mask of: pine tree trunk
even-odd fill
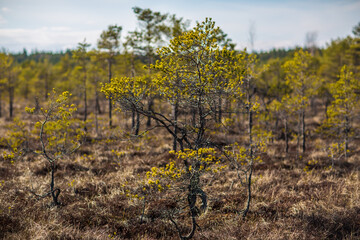
[[[329,105],[327,100],[326,99],[325,106],[325,117],[327,121],[328,119],[328,105]]]
[[[150,98],[148,102],[148,111],[153,111],[153,108],[154,102],[153,98]],[[146,126],[149,127],[151,127],[151,117],[149,116],[147,120]]]
[[[152,57],[149,52],[148,55],[148,75],[151,76],[151,70],[150,66],[152,63]],[[148,102],[148,111],[152,111],[153,109],[154,99],[151,97]],[[151,126],[151,118],[152,117],[148,116],[146,126],[149,127]],[[150,49],[150,47],[148,44],[148,49]]]
[[[137,110],[136,113],[136,119],[135,132],[136,137],[139,133],[140,127],[140,114]]]
[[[55,166],[55,162],[51,162],[50,165],[51,163],[51,176],[50,189],[51,195],[53,199],[53,203],[55,206],[60,204],[58,200],[58,197],[60,193],[60,189],[55,189],[54,184],[54,180]]]
[[[108,100],[109,104],[109,127],[112,127],[112,103],[111,94],[109,97],[109,102]],[[111,83],[112,74],[111,69],[111,59],[108,59],[108,82]]]
[[[347,151],[348,153],[349,136],[350,128],[349,124],[349,120],[348,116],[345,116],[345,139],[344,154],[345,160],[346,160],[348,156]]]
[[[140,117],[138,112],[134,109],[132,109],[132,129],[135,130],[135,135],[138,135],[140,126]],[[136,74],[135,69],[134,57],[134,53],[132,53],[131,56],[131,77],[134,78]]]
[[[231,119],[231,103],[229,99],[227,97],[226,100],[226,110],[225,110],[227,113],[229,119]]]
[[[298,125],[297,140],[297,152],[299,155],[300,151],[300,145],[301,129],[301,113],[299,110],[298,117]]]
[[[136,114],[134,109],[131,110],[132,114],[132,115],[131,119],[132,117],[131,121],[132,119],[131,124],[131,129],[134,130],[135,126],[135,120]]]
[[[220,96],[218,100],[218,106],[219,104],[218,109],[219,109],[218,112],[218,123],[221,123],[222,121],[222,100]]]
[[[45,85],[44,83],[45,91],[45,101],[47,101],[48,97],[49,90],[48,81],[48,75],[46,72],[45,77]]]
[[[87,90],[86,92],[87,86],[87,75],[85,67],[84,68],[84,120],[83,118],[84,123],[86,122],[87,118]]]
[[[192,125],[194,129],[196,126],[196,109],[194,108],[191,109],[192,119]]]
[[[289,151],[289,146],[288,131],[288,120],[286,116],[285,118],[285,152],[288,153]]]
[[[99,94],[97,90],[95,90],[95,110],[98,114],[102,114],[100,103],[99,96]]]
[[[0,119],[2,116],[2,93],[0,90]]]
[[[178,111],[178,103],[176,102],[173,107],[174,124],[174,134],[175,136],[173,140],[173,150],[176,151],[177,151],[177,131],[178,131],[177,127]]]
[[[12,118],[13,116],[13,108],[14,92],[14,87],[10,86],[12,87],[9,87],[9,117]]]
[[[249,145],[249,149],[250,165],[250,169],[249,175],[247,181],[248,181],[247,184],[248,198],[247,200],[246,207],[243,213],[243,218],[245,218],[249,210],[252,196],[251,193],[251,184],[253,169],[253,158],[254,160],[253,151],[253,144],[252,146],[253,141],[252,137],[253,119],[253,113],[251,107],[252,107],[250,103],[251,103],[251,97],[249,93],[248,94],[247,101],[249,105],[248,108],[248,127]],[[248,89],[250,89],[250,83],[248,86]]]
[[[279,122],[279,117],[277,113],[276,116],[276,117],[274,129],[274,133],[275,133],[273,137],[272,138],[272,143],[273,143],[276,137],[275,136],[276,133],[277,135]]]
[[[96,136],[100,135],[99,134],[98,127],[99,124],[98,123],[98,114],[102,113],[101,112],[99,100],[99,97],[97,89],[95,87],[95,103],[94,107],[95,117],[95,124]],[[96,84],[99,82],[95,81],[95,85]]]
[[[253,119],[252,112],[249,107],[248,113],[249,121],[248,131],[249,137],[249,149],[250,165],[250,169],[249,175],[247,181],[247,186],[248,196],[246,205],[245,209],[243,213],[243,218],[245,218],[249,210],[252,197],[251,186],[252,177],[253,169],[253,157],[252,138],[252,133]]]
[[[305,124],[305,109],[303,109],[302,112],[302,153],[305,153],[306,149],[306,139]]]

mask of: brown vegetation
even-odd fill
[[[118,114],[114,119],[115,129],[103,128],[99,137],[90,131],[87,140],[77,152],[69,157],[59,160],[55,174],[56,184],[62,191],[59,197],[60,206],[50,207],[50,197],[37,200],[32,191],[39,193],[47,191],[50,171],[49,166],[40,155],[31,153],[13,163],[0,159],[0,238],[5,239],[177,239],[178,235],[174,226],[164,214],[177,203],[172,200],[156,199],[156,193],[152,197],[152,201],[146,204],[143,217],[143,200],[127,198],[123,184],[134,187],[142,180],[146,172],[154,166],[164,166],[171,156],[172,138],[162,129],[158,129],[136,138],[129,137],[125,132],[124,114]],[[290,153],[286,155],[283,151],[283,140],[277,140],[269,144],[267,154],[262,156],[263,162],[256,164],[253,179],[253,198],[248,216],[244,219],[238,211],[244,208],[247,196],[245,189],[239,186],[234,172],[225,170],[211,179],[206,179],[209,203],[207,211],[198,216],[198,228],[193,239],[360,239],[360,161],[358,153],[360,140],[356,138],[351,144],[352,153],[347,159],[335,162],[334,168],[330,170],[331,161],[327,155],[319,146],[324,145],[323,141],[313,135],[308,141],[308,150],[302,160],[298,160],[295,151],[295,139],[291,144]],[[232,133],[212,136],[214,142],[232,142],[247,133],[233,128]],[[190,223],[188,218],[177,218],[181,230],[185,233],[190,231]],[[2,135],[5,133],[5,121],[1,120]],[[28,126],[33,124],[32,119],[26,119]],[[104,116],[102,126],[106,125],[107,120]],[[315,121],[309,117],[308,122]]]

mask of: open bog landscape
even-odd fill
[[[41,155],[30,154],[12,164],[3,160],[1,164],[1,237],[7,239],[177,239],[178,235],[174,226],[169,220],[167,214],[177,207],[176,202],[181,199],[173,199],[172,192],[159,196],[156,191],[146,196],[146,206],[142,200],[127,196],[127,190],[138,194],[138,189],[146,177],[146,173],[153,167],[165,166],[175,156],[169,154],[171,138],[163,131],[156,131],[140,138],[128,139],[117,129],[101,131],[103,136],[91,136],[74,155],[58,160],[55,174],[56,186],[62,191],[59,196],[60,206],[50,207],[51,197],[38,200],[31,192],[44,193],[49,192],[50,172],[48,164]],[[244,208],[247,197],[246,189],[239,183],[234,169],[230,168],[202,180],[209,200],[207,210],[197,217],[198,229],[193,239],[357,239],[359,235],[360,210],[359,205],[359,174],[358,141],[354,142],[353,155],[346,160],[337,161],[333,169],[328,169],[332,162],[322,149],[316,149],[317,140],[308,143],[315,147],[300,161],[293,152],[285,156],[282,150],[282,141],[278,140],[268,145],[268,152],[262,156],[263,162],[255,165],[252,188],[252,200],[249,212],[244,220],[239,212]],[[231,133],[213,135],[212,140],[223,143],[237,139],[244,133],[239,129]],[[189,232],[191,228],[188,212],[184,211],[183,216],[179,216],[177,220],[183,233]],[[320,146],[324,146],[325,142],[319,142]]]
[[[312,5],[318,12],[308,10],[309,3],[279,2],[257,4],[211,1],[201,13],[208,15],[200,20],[194,12],[200,11],[200,0],[190,10],[178,4],[155,1],[147,7],[130,6],[113,25],[101,12],[110,14],[119,3],[104,2],[101,8],[93,3],[81,6],[66,1],[53,5],[38,1],[31,7],[24,1],[4,2],[0,3],[0,142],[0,239],[253,239],[360,239],[360,22],[356,13],[360,6],[357,2],[315,1]],[[284,41],[278,40],[264,29],[276,25],[277,18],[271,14],[284,9],[282,13],[298,31],[290,31],[284,24],[277,29]],[[239,16],[241,7],[247,8],[245,27],[235,28],[221,13],[227,13],[235,21]],[[330,32],[327,23],[335,11],[342,17]],[[48,19],[46,27],[37,28],[41,19]],[[66,15],[60,21],[53,9]],[[30,22],[29,12],[39,13]],[[265,25],[265,19],[272,19],[272,25]],[[74,21],[69,26],[66,16]]]

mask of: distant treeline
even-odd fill
[[[50,63],[55,64],[62,60],[60,59],[66,55],[72,56],[72,50],[68,49],[64,51],[57,52],[47,51],[43,51],[33,50],[29,54],[25,48],[22,52],[9,54],[14,58],[15,63],[22,63],[26,61],[32,61],[39,62],[46,58]],[[266,51],[262,51],[254,52],[260,62],[265,62],[271,59],[277,58],[282,59],[293,55],[300,47],[291,48],[287,49],[283,48],[276,49],[276,48]],[[321,48],[317,49],[319,54],[323,53]],[[142,58],[141,55],[137,57]]]

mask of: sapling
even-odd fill
[[[182,239],[191,239],[194,235],[198,225],[196,220],[199,214],[207,210],[208,202],[208,197],[206,191],[204,190],[205,184],[203,179],[221,171],[226,167],[217,155],[217,151],[213,148],[200,148],[196,150],[186,149],[182,151],[171,151],[170,153],[175,154],[175,159],[171,160],[165,167],[154,167],[146,174],[148,180],[147,184],[161,192],[168,192],[167,198],[175,202],[168,210],[166,214],[168,218],[174,225],[181,240]],[[189,233],[184,235],[175,219],[175,217],[179,218],[181,216],[190,216],[191,220],[191,229]],[[199,210],[196,205],[199,198],[201,204]]]
[[[306,132],[307,132],[305,120],[306,109],[309,103],[309,99],[313,97],[317,89],[320,82],[316,75],[316,62],[314,58],[307,52],[301,49],[295,53],[293,58],[284,63],[283,68],[285,73],[286,81],[287,85],[291,87],[292,92],[291,97],[296,103],[295,107],[297,111],[298,115],[298,141],[297,139],[298,150],[301,148],[303,155],[306,149]],[[301,138],[302,142],[300,143]]]
[[[226,158],[232,168],[235,169],[240,185],[245,187],[247,192],[247,199],[246,204],[244,210],[240,211],[242,213],[242,217],[245,218],[249,210],[252,197],[251,187],[253,182],[252,177],[254,169],[254,165],[257,163],[262,162],[261,158],[261,154],[266,152],[266,141],[271,137],[271,133],[266,132],[256,128],[256,134],[252,133],[252,140],[250,145],[246,147],[239,145],[236,141],[235,143],[225,147],[223,154]]]
[[[50,191],[42,195],[38,195],[34,193],[38,198],[43,198],[51,195],[52,199],[52,205],[54,206],[61,205],[58,199],[60,192],[60,188],[55,188],[55,173],[57,161],[67,155],[69,155],[76,151],[81,146],[81,141],[84,135],[83,128],[80,127],[80,121],[72,119],[72,113],[77,110],[74,104],[69,105],[69,97],[72,95],[67,91],[57,96],[56,92],[54,89],[49,98],[46,108],[41,108],[38,114],[40,116],[41,120],[36,123],[35,127],[39,132],[40,154],[46,159],[50,166],[51,172]],[[26,111],[31,114],[35,114],[35,108],[25,108]]]
[[[214,177],[226,167],[215,148],[200,148],[196,150],[190,149],[185,149],[182,151],[169,151],[172,156],[166,165],[161,167],[154,167],[146,173],[146,179],[139,184],[136,188],[132,190],[123,183],[124,193],[129,198],[142,200],[142,212],[141,221],[143,221],[145,214],[145,204],[155,200],[162,203],[156,206],[156,211],[160,212],[161,217],[167,219],[173,224],[180,239],[191,239],[199,226],[197,223],[197,217],[206,211],[208,206],[208,195],[205,188],[209,185],[209,181],[204,180]],[[179,219],[190,217],[191,228],[186,235],[180,226]],[[200,208],[197,206],[200,202]]]

